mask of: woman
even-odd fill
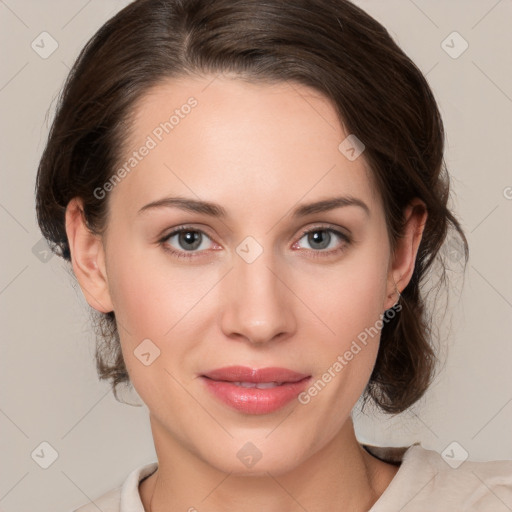
[[[460,237],[466,262],[468,241],[448,205],[449,181],[443,162],[443,126],[435,99],[423,75],[377,22],[347,0],[281,1],[136,0],[108,21],[83,49],[67,80],[37,175],[37,210],[39,225],[56,252],[70,262],[89,305],[101,315],[97,365],[100,378],[132,385],[148,407],[158,461],[133,470],[122,486],[78,510],[157,512],[167,510],[351,510],[355,511],[496,510],[504,503],[512,508],[512,461],[447,463],[441,456],[417,444],[399,449],[365,446],[355,436],[350,412],[360,397],[371,400],[387,413],[403,412],[425,394],[434,373],[436,357],[430,343],[431,324],[421,288],[452,226]]]

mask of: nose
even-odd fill
[[[234,260],[234,267],[223,282],[222,296],[226,299],[222,311],[222,330],[227,337],[244,339],[254,344],[263,344],[278,339],[282,340],[291,335],[296,327],[296,318],[294,312],[294,295],[287,285],[286,276],[282,266],[278,268],[269,251],[265,251],[254,261],[249,263],[236,254]]]

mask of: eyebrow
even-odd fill
[[[211,202],[182,197],[167,197],[152,202],[144,206],[138,211],[137,215],[141,214],[148,211],[163,208],[177,208],[182,210],[195,212],[218,218],[224,218],[228,217],[228,213],[221,205]],[[360,199],[350,196],[341,196],[326,199],[301,205],[293,210],[292,215],[294,218],[298,218],[339,208],[349,206],[356,206],[362,208],[365,212],[367,216],[370,216],[370,210],[366,203]]]

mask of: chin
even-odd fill
[[[296,468],[301,462],[302,456],[307,457],[304,453],[304,441],[298,438],[295,444],[288,439],[286,443],[276,437],[273,441],[266,438],[262,434],[261,441],[250,442],[251,436],[244,436],[242,440],[231,440],[228,446],[217,445],[220,449],[215,452],[203,453],[203,460],[220,471],[238,476],[267,477],[269,473],[275,476],[289,472]]]

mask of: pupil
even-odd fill
[[[310,234],[310,243],[312,238],[312,245],[316,244],[320,244],[322,246],[316,248],[326,248],[328,245],[329,234],[324,230],[320,230],[314,232]],[[320,234],[324,232],[324,235]]]
[[[185,240],[185,241],[188,246],[189,249],[193,249],[197,248],[200,244],[201,243],[197,243],[200,237],[198,232],[194,232],[189,231],[185,232],[180,233]]]

